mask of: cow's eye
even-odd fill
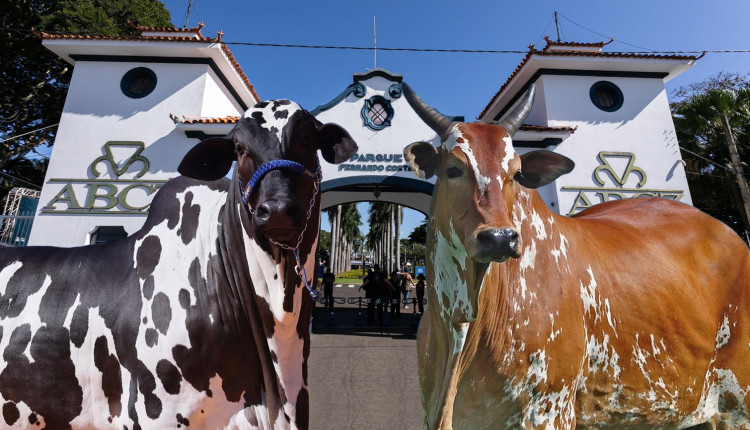
[[[243,146],[239,144],[238,143],[235,147],[235,150],[236,154],[240,155],[244,155],[245,154],[245,150]]]
[[[451,166],[446,169],[446,176],[449,178],[457,178],[462,176],[463,174],[463,170],[455,166]]]
[[[517,181],[519,181],[523,179],[523,174],[521,170],[519,170],[515,173],[514,178],[514,180]]]

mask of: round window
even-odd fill
[[[613,83],[606,81],[600,81],[591,86],[590,95],[591,100],[596,107],[607,112],[614,112],[621,108],[624,100],[622,91]]]
[[[374,103],[368,111],[368,115],[371,121],[374,125],[379,126],[384,123],[388,116],[387,112],[384,106],[380,103]]]
[[[382,96],[374,96],[365,101],[361,113],[364,125],[376,131],[381,130],[391,125],[391,121],[394,115],[394,111],[390,101]]]
[[[139,67],[129,70],[123,77],[121,81],[121,90],[126,96],[135,99],[144,97],[150,94],[155,88],[157,81],[155,73],[150,69],[143,67]]]

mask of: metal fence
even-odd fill
[[[24,215],[6,216],[0,216],[0,246],[26,246],[27,244],[34,218],[34,214],[22,214]]]

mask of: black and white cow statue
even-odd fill
[[[307,360],[309,353],[309,325],[313,302],[308,289],[313,282],[320,213],[318,149],[327,162],[341,163],[358,149],[348,133],[335,124],[322,124],[292,101],[263,102],[250,109],[226,137],[205,140],[188,152],[178,169],[182,175],[166,183],[155,196],[144,228],[121,242],[75,248],[32,247],[0,249],[0,382],[1,428],[96,429],[236,428],[283,429],[308,428]],[[232,180],[224,178],[235,159],[237,163]]]

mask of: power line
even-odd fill
[[[38,185],[32,183],[23,179],[18,178],[12,175],[2,172],[0,172],[0,176],[3,176],[11,179],[28,185],[33,187],[37,189],[41,189],[42,188]]]
[[[435,48],[408,48],[376,47],[380,51],[411,52],[463,53],[511,54],[528,54],[530,50],[524,49],[491,50],[487,49],[457,49]],[[371,51],[375,48],[371,46],[320,45],[290,44],[220,41],[226,45],[261,47],[293,48],[312,49],[349,50],[366,50]],[[641,51],[634,50],[628,51],[607,51],[602,54],[672,54],[676,55],[683,54],[724,53],[750,53],[750,49],[716,50],[706,50],[702,49],[686,50],[653,50],[624,42],[616,40],[614,41],[641,49]],[[30,33],[30,30],[16,29],[3,29],[4,32],[9,30]],[[50,34],[77,34],[75,33],[47,33]],[[604,37],[608,37],[599,33],[593,32]]]
[[[1,140],[0,139],[0,143],[3,143],[7,141],[13,140],[39,131],[57,126],[60,123],[57,123],[52,125],[33,130],[25,133]]]
[[[614,37],[605,35],[588,28],[574,21],[569,18],[558,12],[558,15],[577,26],[583,29],[598,35],[605,38],[614,39]],[[617,42],[640,49],[642,49],[651,52],[661,52],[659,51],[655,51],[650,49],[635,45],[622,41],[616,40]]]
[[[530,50],[491,50],[469,49],[452,49],[430,48],[402,48],[382,47],[378,46],[376,50],[383,51],[410,52],[432,52],[455,53],[478,53],[501,54],[528,54]],[[240,42],[222,41],[221,43],[228,45],[250,46],[257,47],[269,47],[292,48],[317,49],[348,50],[373,50],[373,47],[363,46],[321,45],[286,44]],[[670,51],[666,50],[658,51],[651,50],[643,51],[611,51],[603,52],[603,54],[690,54],[717,53],[750,53],[750,49],[745,49],[741,50],[676,50]],[[565,51],[559,51],[562,55]]]
[[[287,44],[262,43],[242,42],[221,42],[227,45],[252,46],[259,47],[301,48],[310,49],[354,50],[363,50],[372,51],[374,48],[370,46],[353,46],[319,45]],[[381,51],[421,52],[437,52],[460,53],[484,53],[507,54],[525,54],[529,52],[528,50],[488,50],[466,49],[450,49],[428,48],[392,48],[379,46],[376,50]]]
[[[713,161],[700,155],[685,148],[681,146],[679,146],[679,148],[686,152],[695,156],[713,165],[728,171],[733,172],[732,170]]]
[[[554,19],[554,15],[552,16],[551,16],[544,29],[541,36],[539,38],[535,43],[534,45],[538,45],[540,43],[544,36],[546,36],[547,30]]]

